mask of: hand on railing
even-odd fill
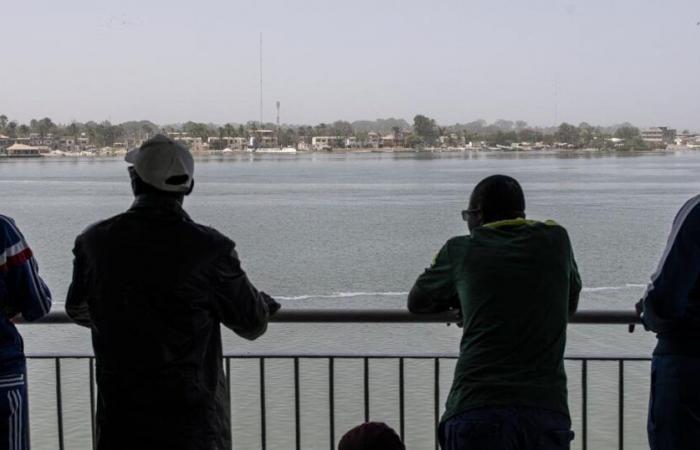
[[[635,305],[635,311],[637,320],[638,319],[640,319],[643,312],[643,303],[644,299],[640,299]],[[631,323],[628,327],[629,332],[632,333],[635,331],[635,323]]]
[[[462,328],[463,326],[463,317],[462,313],[461,308],[451,308],[447,311],[455,314],[455,320],[454,322],[457,327]],[[447,322],[447,326],[451,326],[451,322]]]
[[[261,291],[260,294],[264,300],[268,308],[269,316],[271,316],[275,314],[281,308],[281,304],[275,300],[269,295],[264,292]]]

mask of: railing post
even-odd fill
[[[266,412],[265,389],[265,360],[262,356],[259,361],[260,361],[260,397],[261,419],[261,444],[262,450],[266,450]]]
[[[587,396],[587,392],[588,388],[587,383],[587,360],[583,358],[582,363],[582,371],[581,375],[582,391],[582,449],[587,450],[587,411],[588,407]]]
[[[300,395],[299,380],[299,358],[294,358],[294,390],[295,412],[295,436],[296,450],[301,450],[300,418]]]
[[[619,449],[623,450],[624,446],[624,360],[620,359],[619,362],[619,422]]]
[[[335,422],[334,409],[335,411],[334,402],[334,358],[330,356],[328,368],[329,374],[329,419],[330,441],[330,450],[335,450]]]
[[[440,389],[439,376],[440,378],[440,367],[439,358],[435,358],[434,361],[434,431],[435,449],[439,450],[438,430],[439,426],[439,417],[440,407],[439,403]]]
[[[62,408],[62,401],[61,378],[61,371],[60,358],[56,356],[55,361],[56,383],[57,413],[58,436],[59,442],[59,450],[64,450],[64,442]]]
[[[405,397],[404,358],[399,358],[399,403],[400,437],[403,443],[405,439]]]

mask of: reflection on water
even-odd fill
[[[554,218],[569,230],[584,281],[581,308],[611,309],[630,308],[639,297],[662,251],[673,216],[685,200],[700,191],[700,155],[686,153],[659,155],[606,155],[458,154],[371,154],[251,155],[197,161],[195,194],[184,205],[196,220],[214,226],[235,240],[244,265],[254,282],[289,307],[403,308],[406,290],[447,238],[467,231],[458,214],[466,203],[471,186],[491,173],[506,173],[520,179],[526,192],[529,218]],[[125,166],[120,160],[58,160],[44,161],[0,161],[0,186],[4,192],[3,213],[14,216],[37,253],[41,270],[59,302],[65,297],[71,271],[71,249],[74,236],[91,222],[123,211],[131,201]],[[226,352],[302,352],[345,353],[456,352],[460,329],[441,325],[273,325],[263,338],[253,343],[244,342],[229,332],[224,333]],[[589,448],[609,448],[617,443],[617,363],[594,363],[589,368]],[[301,362],[302,448],[328,448],[328,366],[324,359]],[[433,361],[408,361],[406,368],[406,431],[409,449],[431,448],[432,438]],[[257,449],[260,428],[258,361],[233,362],[233,407],[236,448]],[[268,448],[287,448],[294,429],[292,362],[283,360],[267,362]],[[649,355],[654,337],[640,330],[630,335],[624,326],[570,326],[568,354],[596,354]],[[63,403],[67,448],[87,448],[90,434],[87,365],[83,359],[63,362]],[[54,449],[56,441],[55,379],[52,360],[30,363],[30,393],[34,449]],[[336,438],[364,418],[361,361],[337,361],[335,373]],[[648,363],[630,363],[625,372],[625,440],[630,449],[644,447]],[[90,352],[88,331],[69,325],[22,327],[28,352]],[[398,427],[397,361],[389,360],[371,362],[371,417]],[[580,435],[580,364],[569,363],[571,408],[576,432]],[[440,372],[441,402],[451,381],[451,361],[443,361]]]

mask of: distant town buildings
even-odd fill
[[[6,148],[6,152],[8,156],[39,156],[42,154],[42,150],[44,150],[43,154],[44,153],[48,153],[48,148],[44,147],[32,146],[24,144],[16,143]]]
[[[673,143],[676,137],[676,130],[666,127],[654,127],[641,131],[641,137],[643,141],[652,144],[669,144]]]
[[[13,141],[12,138],[2,134],[0,134],[0,150],[5,150],[8,146],[12,145]]]
[[[457,126],[441,128],[434,125],[432,129],[413,129],[404,123],[401,127],[392,124],[368,130],[367,124],[354,128],[348,123],[339,122],[333,125],[321,124],[317,126],[257,127],[252,123],[245,125],[227,124],[223,126],[191,122],[178,126],[160,127],[144,120],[142,124],[127,123],[115,126],[108,124],[73,124],[42,129],[33,125],[31,129],[25,125],[0,128],[0,155],[12,156],[61,155],[120,155],[137,146],[157,132],[165,133],[174,140],[188,147],[193,153],[208,154],[254,151],[290,153],[294,151],[328,151],[360,149],[370,150],[379,149],[402,151],[406,149],[451,150],[524,151],[551,149],[608,149],[631,150],[661,149],[671,145],[689,148],[700,148],[700,137],[686,131],[679,133],[670,127],[662,126],[641,130],[629,125],[607,128],[563,124],[559,127],[523,129],[487,127],[477,130]]]
[[[226,149],[235,150],[245,150],[247,147],[247,139],[240,137],[235,137],[226,136],[222,137],[208,137],[207,142],[209,150],[222,150]]]
[[[252,135],[249,139],[248,147],[252,149],[261,148],[273,148],[278,146],[276,133],[272,130],[264,129],[257,129],[253,131]]]
[[[342,138],[335,136],[313,136],[311,144],[312,149],[318,151],[331,150],[335,147],[338,147],[339,140],[342,141]]]

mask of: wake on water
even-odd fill
[[[272,296],[276,299],[286,301],[295,301],[315,299],[335,299],[361,297],[406,297],[408,292],[389,291],[383,292],[365,292],[360,291],[356,292],[336,292],[328,294],[308,294],[288,296],[278,295]],[[585,293],[588,292],[596,292],[615,291],[629,289],[639,289],[647,286],[643,284],[628,283],[623,285],[617,286],[585,287],[581,290]],[[64,302],[53,302],[59,304]]]
[[[404,297],[408,295],[408,292],[388,291],[386,292],[336,292],[328,294],[310,294],[290,296],[274,296],[274,298],[282,300],[289,300],[293,301],[298,300],[321,299],[334,299],[360,297]],[[581,290],[584,292],[598,292],[613,291],[629,289],[637,289],[646,287],[645,284],[626,283],[626,284],[618,286],[585,287]]]

